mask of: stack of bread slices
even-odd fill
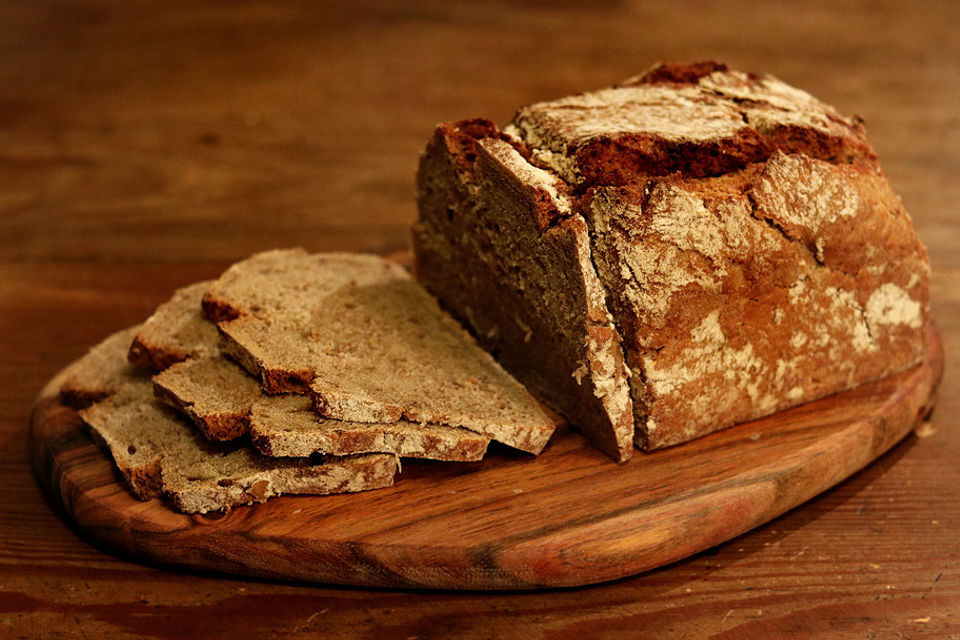
[[[81,409],[80,415],[109,450],[132,492],[143,500],[161,496],[181,512],[198,513],[261,501],[282,493],[323,494],[374,489],[392,485],[402,456],[463,463],[482,459],[491,439],[533,455],[545,448],[557,421],[461,329],[400,265],[380,257],[351,254],[309,254],[299,249],[260,253],[231,267],[218,279],[182,288],[142,324],[114,334],[69,368],[60,392],[65,402]]]

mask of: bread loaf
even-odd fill
[[[718,63],[660,65],[615,87],[522,108],[504,131],[480,119],[439,126],[422,157],[418,174],[419,217],[413,231],[417,278],[512,371],[612,457],[624,461],[631,453],[622,433],[629,430],[636,445],[646,450],[671,445],[908,368],[922,360],[929,307],[927,257],[908,216],[878,164],[860,122],[771,77],[733,71]],[[599,341],[596,328],[610,329]]]

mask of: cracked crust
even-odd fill
[[[832,164],[803,156],[778,153],[766,162],[724,177],[696,180],[678,178],[651,179],[642,187],[604,187],[589,193],[589,217],[599,270],[618,320],[631,370],[638,444],[646,449],[666,446],[873,380],[914,365],[921,358],[928,312],[928,263],[907,215],[886,181],[872,167]]]
[[[803,154],[833,162],[876,161],[859,121],[844,116],[811,96],[770,76],[733,71],[718,63],[709,62],[692,65],[660,65],[617,86],[520,108],[508,130],[518,135],[535,163],[551,169],[581,191],[590,186],[631,184],[639,178],[679,173],[689,177],[721,175],[767,159],[778,151]]]
[[[663,64],[611,88],[522,108],[505,130],[516,153],[506,166],[514,181],[482,182],[483,150],[503,143],[500,131],[441,124],[422,158],[418,180],[419,220],[413,231],[419,278],[496,351],[502,361],[578,425],[585,418],[570,411],[570,395],[552,396],[543,389],[564,388],[568,369],[550,357],[583,343],[584,329],[563,332],[542,319],[587,312],[587,303],[574,294],[562,299],[542,293],[568,277],[557,264],[526,260],[550,233],[585,217],[589,222],[589,256],[603,283],[598,296],[616,318],[613,343],[624,346],[638,447],[664,447],[907,368],[921,359],[929,307],[927,257],[909,218],[880,169],[861,122],[772,77],[729,70],[718,62],[691,65]],[[578,385],[595,377],[588,368],[573,370]],[[515,228],[533,222],[538,234],[520,235]],[[528,302],[539,295],[549,302],[540,308]]]

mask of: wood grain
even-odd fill
[[[815,0],[803,3],[679,0],[668,3],[620,1],[534,3],[346,2],[243,0],[228,3],[76,0],[0,3],[0,458],[0,638],[214,638],[218,637],[431,638],[624,638],[851,639],[960,638],[960,355],[960,126],[959,3],[941,0]],[[102,552],[57,516],[33,477],[27,453],[31,405],[48,378],[110,332],[142,320],[178,286],[214,276],[230,262],[257,250],[293,245],[338,250],[408,248],[415,159],[435,122],[481,114],[503,123],[518,105],[618,81],[656,61],[706,58],[773,73],[866,120],[869,136],[930,251],[934,272],[932,297],[948,363],[937,409],[928,423],[866,469],[798,508],[732,541],[642,576],[582,589],[504,593],[440,593],[322,587],[164,570]]]
[[[894,445],[929,414],[942,373],[943,352],[938,330],[932,330],[927,361],[908,372],[679,446],[643,455],[625,466],[611,463],[578,434],[566,428],[538,458],[501,450],[474,464],[408,463],[397,486],[372,492],[322,497],[286,497],[220,514],[189,516],[174,512],[157,500],[142,504],[127,491],[106,454],[94,445],[75,412],[59,403],[60,375],[48,384],[33,410],[31,446],[34,463],[49,492],[79,529],[111,549],[163,563],[258,576],[361,586],[487,590],[579,586],[617,579],[668,564],[728,540],[766,522],[850,476]]]

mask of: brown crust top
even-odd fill
[[[605,135],[589,141],[577,150],[576,157],[582,173],[584,183],[595,185],[627,185],[639,176],[663,176],[676,173],[697,177],[728,173],[764,159],[770,155],[770,144],[755,130],[743,126],[731,136],[702,141],[669,140],[653,134],[633,134],[616,137]]]
[[[469,176],[477,156],[476,143],[484,139],[497,139],[511,142],[511,138],[500,131],[496,124],[489,120],[481,118],[474,118],[439,125],[434,134],[435,141],[445,147],[455,161],[459,170],[465,172],[465,176]]]
[[[708,61],[686,65],[671,63],[658,65],[644,74],[613,87],[520,108],[508,130],[526,145],[534,162],[552,170],[582,191],[589,186],[624,185],[649,176],[662,176],[677,172],[687,177],[708,177],[739,170],[753,163],[764,161],[776,152],[797,153],[836,163],[877,161],[859,120],[842,116],[835,109],[773,77],[730,70],[720,63]]]
[[[701,61],[689,64],[670,62],[656,64],[634,82],[626,81],[620,86],[629,86],[629,84],[661,84],[665,83],[678,84],[694,84],[701,78],[716,72],[723,72],[729,70],[726,64],[714,61]]]

